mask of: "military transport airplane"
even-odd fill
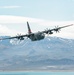
[[[53,34],[54,30],[55,32],[59,32],[60,29],[74,25],[72,24],[60,27],[55,27],[55,28],[42,31],[34,33],[33,34],[30,28],[29,23],[27,21],[28,33],[29,34],[15,36],[14,37],[2,38],[0,40],[10,39],[14,39],[15,38],[19,40],[24,40],[24,37],[26,37],[30,39],[32,40],[30,41],[36,41],[41,40],[45,38],[45,34]]]

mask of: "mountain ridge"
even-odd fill
[[[61,66],[63,66],[63,69],[67,69],[67,66],[70,70],[71,68],[74,69],[73,67],[74,65],[74,40],[72,39],[67,39],[56,37],[49,37],[45,38],[46,39],[40,41],[32,42],[28,39],[25,39],[22,43],[14,44],[9,41],[11,40],[6,40],[0,41],[0,65],[1,63],[0,67],[0,71],[2,69],[6,70],[8,69],[12,70],[20,68],[18,69],[39,69],[43,70],[44,69],[46,70],[53,69],[51,70],[61,69]],[[52,66],[57,66],[56,68]],[[46,69],[45,68],[46,66]]]

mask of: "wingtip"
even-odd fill
[[[69,24],[71,25],[67,25],[69,26],[73,26],[74,24]]]
[[[74,24],[72,24],[70,25],[74,25]]]

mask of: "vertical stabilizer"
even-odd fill
[[[27,21],[28,32],[29,34],[32,33],[28,22]]]

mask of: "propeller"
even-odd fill
[[[59,26],[55,26],[54,31],[55,31],[57,32],[55,33],[60,32],[60,30]]]
[[[47,35],[48,33],[49,35],[48,30],[50,29],[46,28],[45,30]]]
[[[15,36],[20,36],[21,34],[22,33],[18,34]]]
[[[49,29],[48,28],[44,31],[46,31],[46,34],[50,35],[48,34],[53,34],[53,32]]]
[[[17,34],[17,39],[21,41],[22,40],[24,40],[23,36],[21,36],[21,32],[20,34]]]
[[[12,39],[11,38],[10,43],[14,45],[18,45],[23,43],[25,38],[20,35],[22,34],[17,34],[16,38],[17,36],[17,38]]]

